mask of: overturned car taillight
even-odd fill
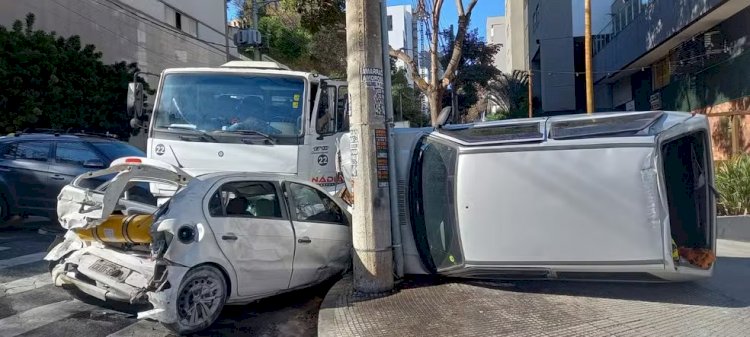
[[[153,215],[134,215],[126,216],[112,214],[101,225],[88,229],[73,229],[81,240],[88,241],[96,241],[106,243],[147,244],[152,242],[151,230],[151,226],[153,222]]]

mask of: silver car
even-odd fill
[[[71,286],[101,300],[151,304],[154,309],[139,313],[139,318],[149,317],[158,320],[175,332],[183,334],[202,330],[214,322],[225,304],[244,304],[260,298],[316,284],[342,272],[350,266],[351,246],[350,216],[341,200],[330,196],[318,185],[289,176],[235,173],[220,173],[193,177],[170,165],[144,158],[124,158],[114,162],[110,168],[81,176],[63,189],[58,198],[58,215],[62,224],[68,231],[63,242],[55,245],[47,255],[54,283],[59,286]],[[129,200],[126,190],[132,183],[172,184],[178,192],[159,208]],[[84,180],[115,173],[117,177],[94,189],[81,188]]]

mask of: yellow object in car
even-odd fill
[[[78,229],[74,230],[81,240],[88,241],[96,241],[106,243],[118,243],[145,244],[153,242],[150,232],[150,228],[153,221],[153,215],[134,215],[126,216],[113,214],[108,217],[108,219],[98,226],[90,229]]]
[[[674,261],[679,261],[679,251],[675,241],[672,238],[672,257]]]

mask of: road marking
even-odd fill
[[[18,279],[10,282],[0,284],[0,299],[4,296],[9,295],[20,293],[36,289],[45,286],[52,284],[52,278],[50,274],[46,273],[42,273],[34,276]]]
[[[37,262],[42,260],[47,253],[45,252],[41,252],[39,253],[25,255],[3,260],[0,260],[0,269],[3,269],[25,264]]]
[[[67,300],[33,308],[15,315],[0,319],[0,336],[8,336],[8,337],[20,335],[43,326],[69,317],[80,312],[94,309],[94,306],[75,300]]]
[[[160,336],[166,336],[171,334],[171,332],[161,325],[155,322],[146,320],[139,320],[139,321],[126,327],[107,336],[108,337],[126,337],[149,336],[156,336],[157,333]]]
[[[0,247],[0,251],[8,250],[11,248],[9,247]]]

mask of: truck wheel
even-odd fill
[[[190,334],[200,331],[209,327],[218,317],[226,301],[227,293],[227,284],[221,272],[217,269],[211,266],[203,265],[190,270],[184,277],[181,283],[175,303],[177,314],[177,322],[164,325],[169,329],[181,335]]]

